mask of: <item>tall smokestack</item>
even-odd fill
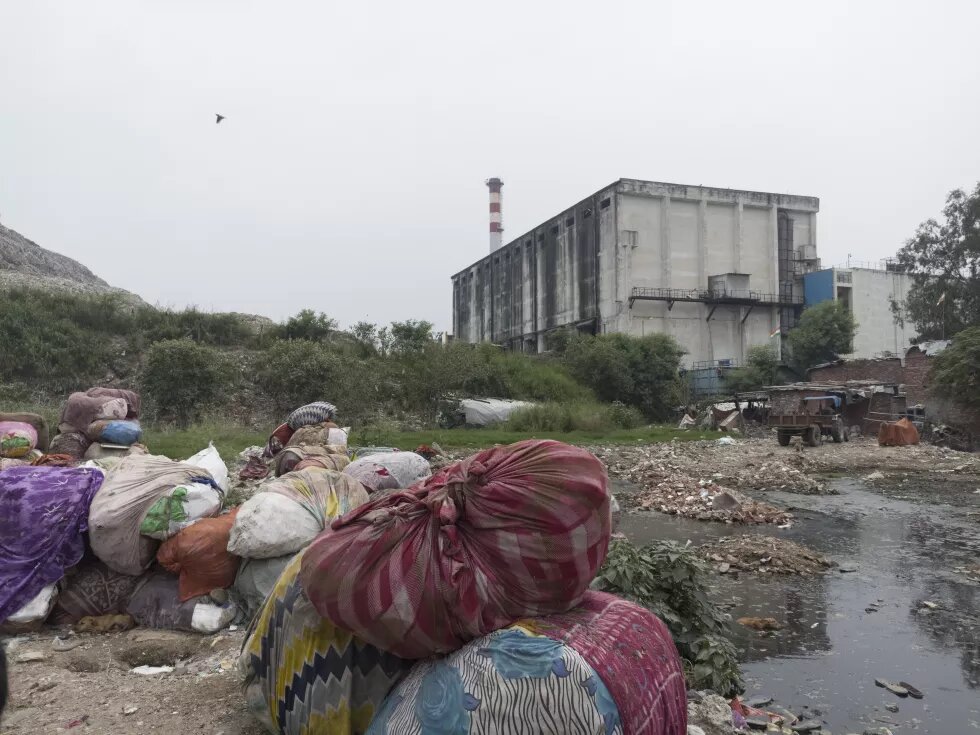
[[[501,190],[504,183],[498,178],[494,177],[486,181],[489,191],[489,210],[490,218],[489,222],[490,242],[490,252],[494,251],[502,246],[502,235],[503,231],[502,222],[501,199]]]

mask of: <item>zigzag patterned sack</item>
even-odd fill
[[[365,732],[391,688],[406,675],[412,663],[381,651],[322,619],[310,603],[298,579],[302,558],[301,552],[287,566],[254,622],[239,662],[248,707],[270,731],[284,735],[348,735]]]

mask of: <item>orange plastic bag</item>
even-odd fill
[[[179,600],[183,602],[193,597],[210,593],[214,589],[231,587],[235,580],[241,559],[227,552],[228,537],[239,508],[235,508],[232,512],[213,518],[202,519],[183,529],[162,544],[157,554],[157,560],[166,570],[179,575]]]
[[[880,446],[901,446],[918,444],[920,439],[917,429],[906,417],[896,422],[890,423],[882,423],[878,436],[878,442]]]

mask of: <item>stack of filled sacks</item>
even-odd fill
[[[59,434],[51,441],[51,452],[68,455],[76,460],[101,458],[107,453],[103,446],[128,448],[138,443],[143,436],[139,421],[141,399],[139,395],[129,390],[105,388],[92,388],[85,392],[78,392],[71,394],[62,411],[58,426]]]
[[[346,447],[346,431],[340,429],[333,421],[336,417],[336,406],[326,401],[318,401],[303,406],[293,411],[287,418],[285,422],[275,429],[269,438],[264,453],[267,458],[273,458],[288,444],[298,445],[304,443],[316,445],[342,444]]]
[[[102,472],[87,468],[38,467],[22,466],[3,470],[0,474],[0,626],[11,629],[40,627],[50,613],[58,594],[57,584],[69,569],[81,560],[85,549],[84,534],[87,529],[89,505],[104,481]]]
[[[41,452],[47,451],[49,444],[49,432],[46,420],[41,415],[30,413],[0,413],[0,470],[32,463]]]
[[[228,480],[227,469],[213,445],[182,463],[154,455],[132,455],[123,458],[111,471],[90,505],[88,526],[92,551],[102,565],[83,570],[86,575],[68,585],[112,579],[116,588],[130,593],[124,609],[140,624],[151,627],[173,627],[212,633],[228,624],[237,614],[237,608],[225,601],[210,600],[210,591],[231,587],[240,561],[226,551],[233,513],[219,516]],[[171,575],[157,571],[147,573],[155,561]],[[114,597],[107,601],[111,608],[121,605],[121,601]],[[130,586],[119,575],[140,579]],[[84,600],[75,602],[76,610],[85,608]],[[76,591],[73,596],[85,598],[84,591]]]
[[[680,659],[662,622],[634,604],[587,589],[605,558],[610,535],[610,498],[605,468],[588,452],[553,441],[529,441],[483,451],[402,492],[383,494],[338,520],[287,566],[256,621],[241,658],[249,705],[274,733],[519,733],[649,733],[681,735],[686,731],[686,693]]]

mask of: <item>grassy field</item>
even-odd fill
[[[673,440],[686,441],[717,438],[721,433],[708,431],[681,431],[671,427],[649,426],[635,429],[600,432],[576,431],[564,433],[556,432],[517,432],[498,429],[438,429],[407,432],[384,430],[353,430],[350,439],[351,446],[388,446],[411,451],[422,444],[438,443],[444,449],[478,449],[500,444],[507,444],[529,438],[555,439],[578,445],[599,444],[628,444],[668,442]],[[186,458],[207,446],[212,440],[225,460],[229,461],[248,446],[263,445],[267,438],[266,434],[226,425],[203,425],[184,430],[160,430],[149,428],[145,431],[144,442],[152,452],[178,459]]]

